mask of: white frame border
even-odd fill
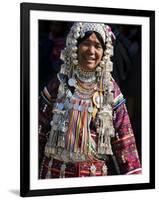
[[[149,109],[145,109],[149,105],[149,101],[150,97],[149,91],[150,79],[149,81],[150,65],[149,67],[150,59],[150,40],[147,38],[150,38],[149,32],[150,28],[150,22],[148,17],[110,15],[96,14],[80,13],[49,11],[35,11],[31,10],[30,13],[30,189],[47,189],[64,188],[92,186],[109,185],[131,184],[144,183],[149,183],[150,181],[149,167],[150,157],[149,153],[150,148],[149,143],[149,130],[150,123],[149,116]],[[38,177],[38,112],[38,20],[51,20],[72,21],[73,18],[73,21],[101,22],[108,23],[129,24],[142,25],[142,66],[142,98],[142,118],[142,132],[141,136],[142,146],[142,174],[138,175],[122,175],[101,177],[81,178],[55,179],[39,180]]]

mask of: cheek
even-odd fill
[[[79,45],[78,52],[79,55],[84,53],[86,51],[86,47],[85,47],[81,45],[80,47]]]
[[[78,58],[78,60],[81,60],[84,54],[85,50],[83,47],[79,47],[77,54]]]
[[[98,53],[98,60],[101,60],[103,56],[103,51],[102,51]]]
[[[77,58],[79,62],[81,59],[81,52],[79,50],[77,53]]]

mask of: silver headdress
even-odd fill
[[[66,47],[61,53],[61,58],[64,62],[64,64],[61,69],[63,74],[63,72],[65,73],[70,77],[72,76],[72,73],[78,65],[77,50],[77,45],[78,41],[77,40],[84,37],[86,32],[90,31],[94,31],[99,33],[101,36],[105,45],[106,45],[106,49],[104,53],[104,55],[101,62],[100,61],[100,65],[101,66],[97,67],[97,70],[100,74],[101,70],[98,68],[102,68],[106,67],[106,70],[110,72],[112,71],[112,64],[110,60],[110,57],[113,56],[113,52],[112,39],[115,39],[115,37],[111,30],[111,29],[109,26],[102,23],[92,23],[76,22],[72,27],[67,37],[66,43]],[[107,68],[106,66],[107,64]],[[65,72],[64,71],[65,68]]]

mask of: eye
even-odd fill
[[[102,49],[102,48],[101,44],[96,44],[95,47],[97,49]]]
[[[88,41],[83,41],[81,44],[85,46],[89,46],[90,44],[90,42]]]

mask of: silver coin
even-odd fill
[[[78,108],[79,111],[83,111],[83,106],[79,105]]]
[[[59,119],[59,117],[56,113],[54,116],[53,114],[53,119],[54,123],[57,123]]]
[[[74,107],[72,107],[76,110],[78,110],[79,105],[78,104],[74,104]]]
[[[68,105],[68,109],[72,109],[73,107],[73,106],[70,102]]]
[[[64,103],[64,107],[67,108],[68,108],[69,100],[67,98],[66,101]]]
[[[97,96],[95,100],[97,104],[103,103],[103,96]]]
[[[52,122],[51,120],[50,125],[53,126],[53,121]]]
[[[93,112],[93,107],[89,106],[91,107],[88,107],[88,112],[91,113]]]
[[[74,85],[75,87],[76,81],[76,80],[72,78],[71,77],[68,81],[69,86],[73,87]]]
[[[64,108],[64,104],[63,103],[59,103],[58,105],[58,109],[61,110]]]
[[[68,90],[67,93],[67,97],[71,98],[72,96],[72,94],[70,90]]]

